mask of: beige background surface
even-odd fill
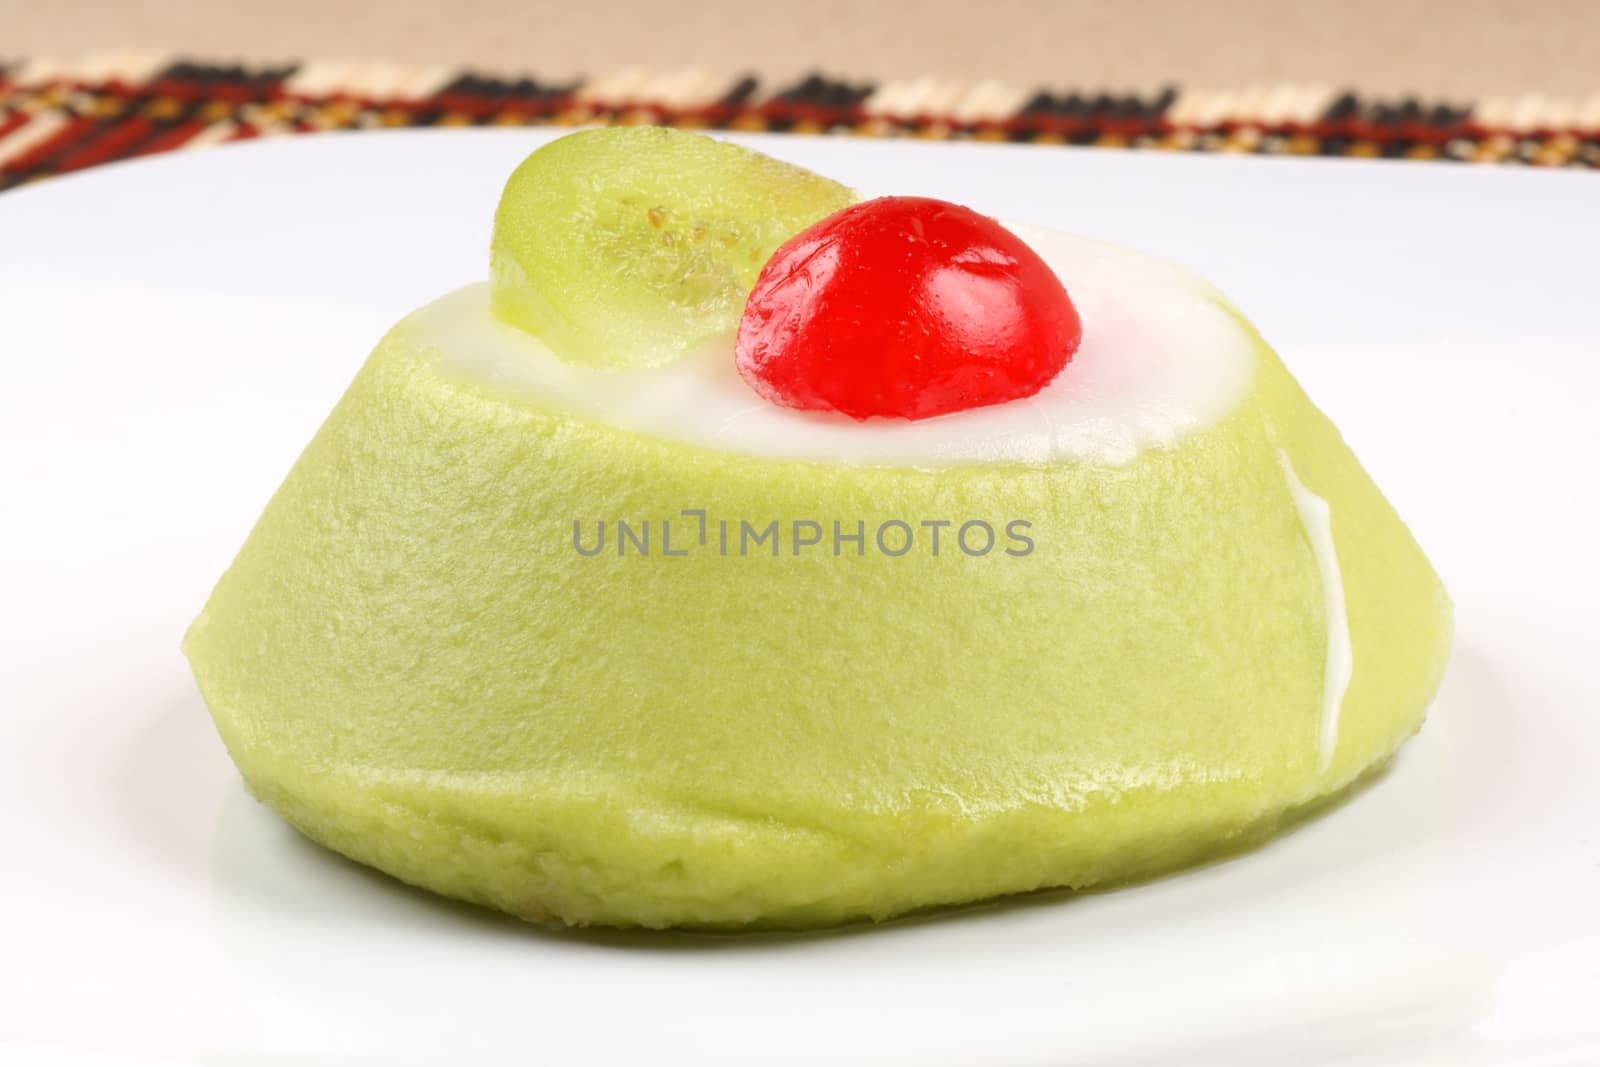
[[[996,78],[1021,84],[1102,89],[1147,88],[1169,79],[1194,88],[1229,88],[1280,81],[1348,86],[1385,93],[1415,92],[1456,98],[1529,92],[1577,96],[1600,93],[1600,0],[1192,0],[990,0],[793,0],[784,4],[752,0],[570,0],[562,4],[531,0],[260,0],[255,3],[136,0],[0,0],[0,57],[70,56],[98,49],[134,46],[179,50],[200,56],[265,60],[307,57],[438,62],[557,77],[640,65],[662,71],[698,64],[728,74],[749,70],[779,78],[817,67],[842,76]]]

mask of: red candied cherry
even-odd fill
[[[921,419],[1031,396],[1057,377],[1081,340],[1081,322],[1071,299],[1048,265],[1022,240],[990,218],[953,203],[918,197],[887,197],[859,203],[820,220],[782,245],[762,269],[737,329],[736,362],[740,375],[757,393],[777,404],[798,409],[839,411],[859,420],[876,416]]]

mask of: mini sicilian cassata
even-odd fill
[[[727,347],[656,369],[611,371],[565,364],[538,340],[494,318],[487,285],[468,288],[405,319],[381,342],[279,490],[186,637],[185,649],[224,742],[254,794],[314,840],[416,885],[532,919],[656,927],[818,926],[1054,886],[1081,887],[1150,876],[1252,840],[1381,763],[1420,726],[1449,653],[1450,604],[1422,552],[1341,439],[1258,336],[1213,290],[1174,267],[1094,243],[1019,227],[1063,279],[1083,313],[1084,347],[1058,381],[1030,400],[889,428],[777,409],[741,387]],[[968,555],[955,536],[972,519],[998,531],[992,550]],[[740,522],[761,530],[776,520],[779,537],[740,552]],[[934,555],[925,521],[951,521]],[[649,552],[616,534],[649,526]],[[1172,384],[1197,363],[1207,381]],[[724,555],[718,521],[734,529]]]

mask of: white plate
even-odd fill
[[[1120,240],[1188,262],[1240,301],[1356,447],[1435,561],[1458,602],[1458,648],[1432,718],[1386,776],[1342,807],[1250,855],[1130,890],[1073,897],[1052,895],[873,929],[752,939],[552,932],[436,900],[318,850],[244,796],[177,651],[178,638],[278,481],[382,330],[411,307],[485,273],[487,231],[499,183],[544,134],[512,131],[318,136],[123,164],[0,196],[0,655],[0,1062],[78,1063],[78,1055],[234,1064],[792,1063],[799,1064],[1600,1064],[1600,685],[1596,684],[1597,524],[1600,178],[1571,173],[810,139],[767,139],[763,147],[873,191],[913,191]]]

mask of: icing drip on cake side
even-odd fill
[[[1287,453],[1280,449],[1279,457],[1296,509],[1318,565],[1323,595],[1327,632],[1322,708],[1318,740],[1319,770],[1328,770],[1337,746],[1341,709],[1353,670],[1353,657],[1342,577],[1331,525],[1331,508],[1326,500],[1309,490],[1299,478]]]

